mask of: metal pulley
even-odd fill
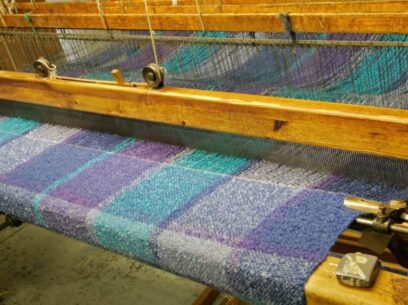
[[[161,67],[156,64],[152,63],[144,67],[142,71],[143,77],[146,83],[151,87],[155,89],[161,88],[164,84],[165,68]]]
[[[46,59],[42,57],[39,57],[33,64],[35,72],[39,77],[43,78],[52,79],[56,77],[56,65],[52,64]]]

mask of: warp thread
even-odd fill
[[[145,8],[146,16],[149,29],[149,31],[152,47],[155,63],[158,67],[159,65],[159,64],[157,52],[154,36],[154,32],[152,28],[149,11],[148,7],[147,0],[144,0],[144,4]]]
[[[2,1],[0,0],[0,19],[2,23],[3,27],[7,28],[7,26],[4,20],[2,15],[5,14],[6,14],[6,9]]]

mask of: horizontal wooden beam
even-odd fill
[[[383,1],[361,2],[349,1],[329,3],[325,2],[309,3],[268,4],[248,5],[200,5],[200,11],[205,14],[222,13],[322,13],[353,13],[357,12],[362,13],[396,13],[408,11],[408,1],[393,1],[381,0]],[[53,13],[80,14],[98,14],[99,10],[95,2],[91,3],[71,3],[48,2],[39,4],[33,3],[30,5],[24,3],[24,7],[18,7],[18,12],[21,13],[31,12],[33,14],[49,14]],[[133,5],[129,5],[113,4],[109,1],[107,4],[102,3],[103,9],[105,14],[117,14],[121,13],[132,14],[145,14],[145,8],[143,4]],[[149,10],[151,14],[192,14],[197,13],[197,5],[179,5],[177,6],[149,6]]]
[[[349,13],[345,14],[290,14],[290,21],[294,32],[329,33],[378,33],[388,34],[393,33],[408,34],[408,13],[374,13],[370,14]],[[209,31],[268,32],[284,32],[284,27],[279,14],[232,14],[204,14],[200,15],[196,14],[168,14],[152,15],[150,19],[154,30],[188,30],[199,31],[203,29],[200,19],[202,18],[204,29]],[[31,26],[38,28],[94,29],[105,29],[104,25],[99,14],[34,14],[30,15],[31,24],[23,14],[1,15],[7,27],[24,28],[31,28]],[[109,29],[123,29],[148,30],[147,17],[143,14],[105,14],[105,21]],[[0,23],[0,28],[4,28],[4,24]]]
[[[309,278],[305,286],[305,292],[307,305],[319,305],[323,304],[338,305],[361,305],[384,304],[407,304],[406,291],[408,288],[408,278],[403,275],[383,270],[380,270],[372,288],[356,288],[342,285],[338,283],[335,274],[337,266],[339,262],[339,258],[328,256]]]
[[[253,6],[276,5],[299,5],[304,4],[317,5],[315,4],[346,3],[351,2],[357,5],[362,4],[368,4],[377,2],[382,3],[386,2],[389,3],[399,2],[401,0],[334,0],[330,1],[326,0],[275,0],[271,1],[267,0],[198,0],[198,4],[201,6],[214,6],[237,5],[249,5]],[[18,10],[30,10],[47,8],[51,6],[64,6],[68,7],[72,6],[76,6],[81,9],[85,9],[89,7],[94,7],[97,3],[93,1],[78,2],[76,1],[70,2],[40,2],[36,1],[34,2],[28,1],[21,3],[17,3],[16,6]],[[177,0],[175,5],[173,4],[173,0],[148,0],[147,2],[149,7],[157,7],[162,6],[167,7],[171,6],[175,7],[186,6],[196,6],[196,0]],[[144,0],[123,0],[121,1],[102,1],[101,4],[105,7],[114,7],[118,6],[133,7],[144,6]]]
[[[134,87],[116,85],[112,82],[104,82],[65,80],[42,80],[29,73],[0,71],[0,99],[16,101],[60,108],[162,123],[243,135],[333,148],[404,159],[408,159],[408,111],[404,110],[324,102],[319,102],[273,97],[166,87],[159,90],[154,90],[142,85]]]

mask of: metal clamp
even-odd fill
[[[55,79],[57,75],[57,72],[56,65],[52,64],[46,59],[42,57],[38,58],[33,64],[36,75],[40,77],[40,78],[49,79]]]
[[[356,218],[355,223],[369,227],[369,230],[363,230],[359,243],[374,252],[380,254],[387,248],[391,250],[398,262],[408,269],[408,203],[404,200],[392,200],[387,204],[380,202],[362,199],[357,197],[347,196],[344,201],[345,206],[352,209],[369,214],[365,216]]]
[[[408,234],[408,227],[406,222],[408,219],[408,203],[404,200],[392,200],[387,204],[380,202],[364,199],[352,196],[346,196],[344,200],[344,205],[349,208],[355,210],[366,213],[371,215],[371,218],[361,217],[356,218],[356,222],[365,226],[369,226],[374,230],[383,233],[390,233],[394,232],[399,233]]]

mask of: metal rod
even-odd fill
[[[390,230],[394,232],[405,234],[408,234],[408,227],[400,224],[394,224],[390,225]],[[373,225],[373,220],[362,217],[359,217],[355,219],[356,223],[372,227]]]
[[[155,41],[166,42],[176,42],[183,43],[202,44],[206,43],[211,44],[226,44],[243,45],[288,46],[318,46],[349,47],[408,47],[408,41],[361,41],[339,40],[296,40],[295,43],[291,40],[285,39],[264,39],[242,38],[225,38],[203,37],[159,36],[155,36]],[[86,40],[93,41],[97,40],[102,41],[126,41],[128,40],[149,42],[152,38],[148,35],[141,35],[108,33],[94,33],[90,34],[74,33],[62,33],[38,32],[36,37],[55,38],[66,40]],[[27,32],[11,30],[0,30],[0,36],[32,36],[32,32]]]

